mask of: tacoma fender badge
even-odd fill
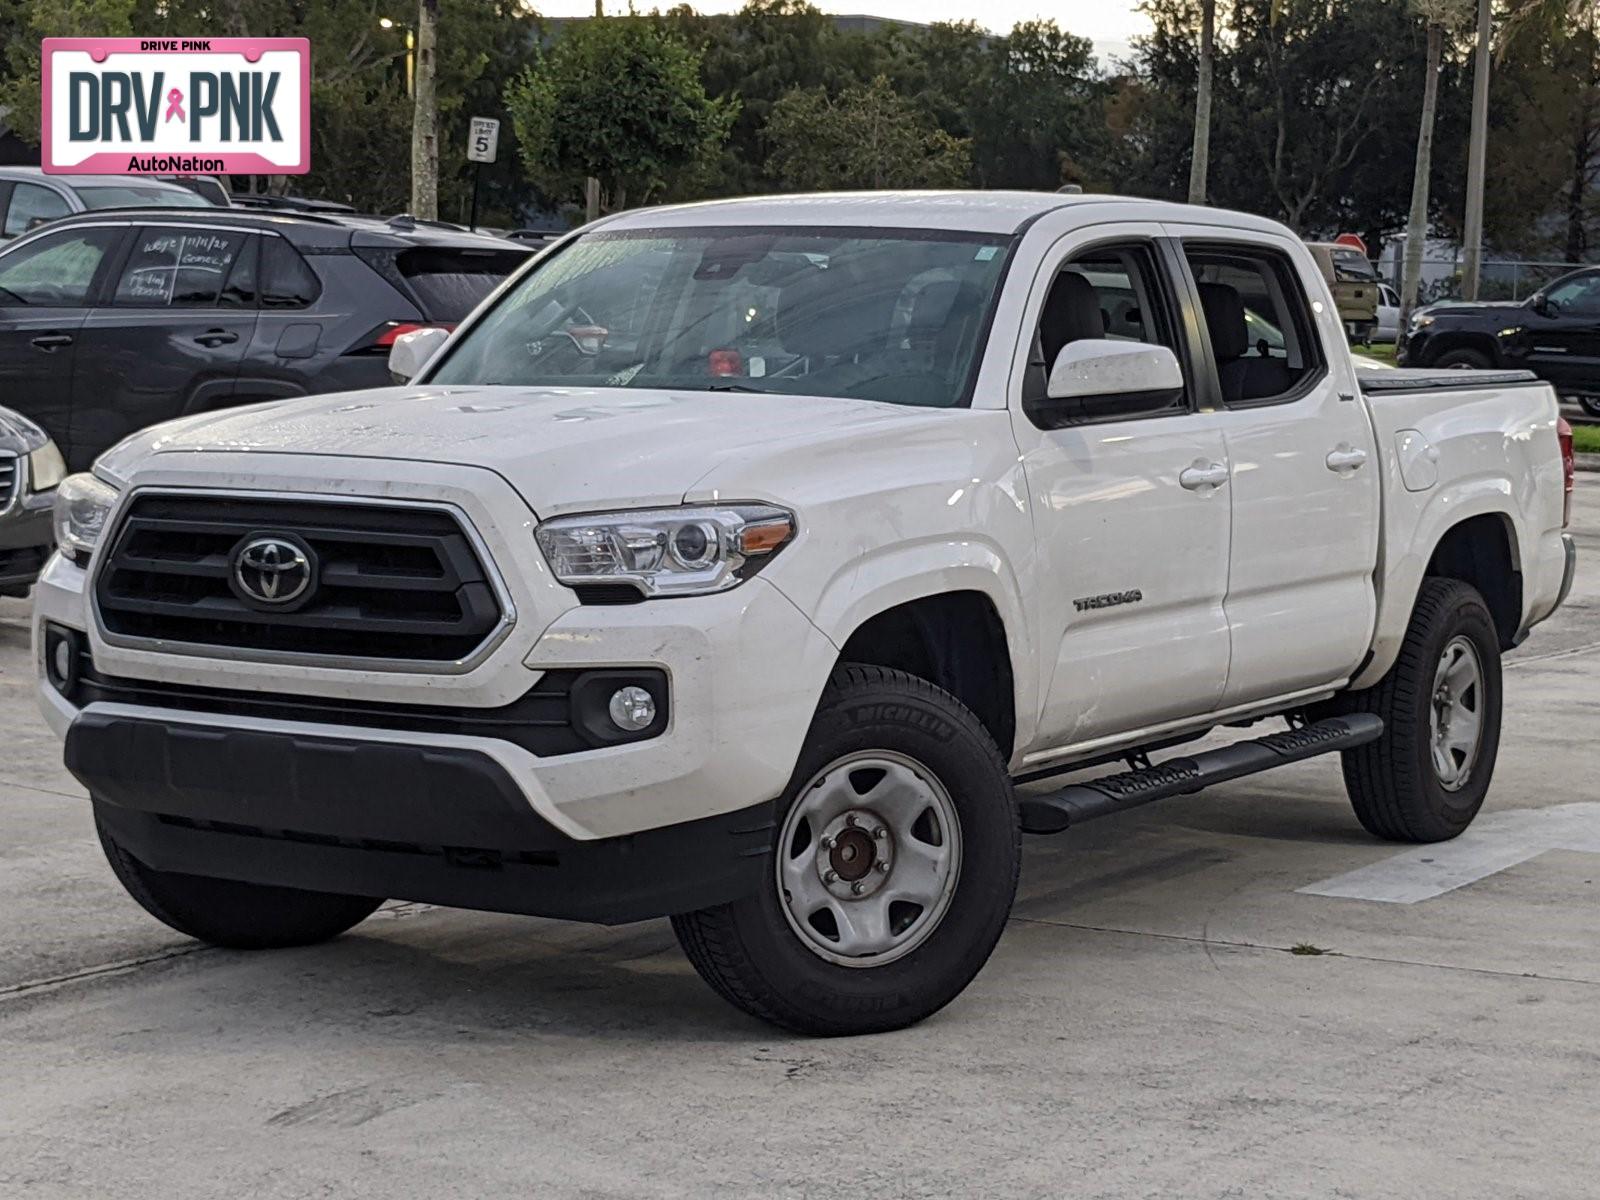
[[[1079,612],[1141,602],[1143,598],[1142,591],[1138,589],[1127,590],[1074,599],[1074,608]]]

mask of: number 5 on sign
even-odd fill
[[[496,119],[474,117],[470,119],[468,161],[491,163],[496,162],[500,122]]]

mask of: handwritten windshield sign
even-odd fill
[[[309,170],[310,41],[303,38],[142,39],[138,38],[45,38],[42,44],[43,169],[48,173],[110,173],[114,174],[221,173],[301,174]]]

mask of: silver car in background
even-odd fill
[[[52,510],[57,486],[66,473],[65,463],[57,447],[39,426],[9,409],[0,407],[0,596],[26,596],[53,548]]]

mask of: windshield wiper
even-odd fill
[[[741,384],[722,383],[708,384],[698,389],[715,392],[732,392],[762,394],[773,394],[770,389],[756,388]]]

